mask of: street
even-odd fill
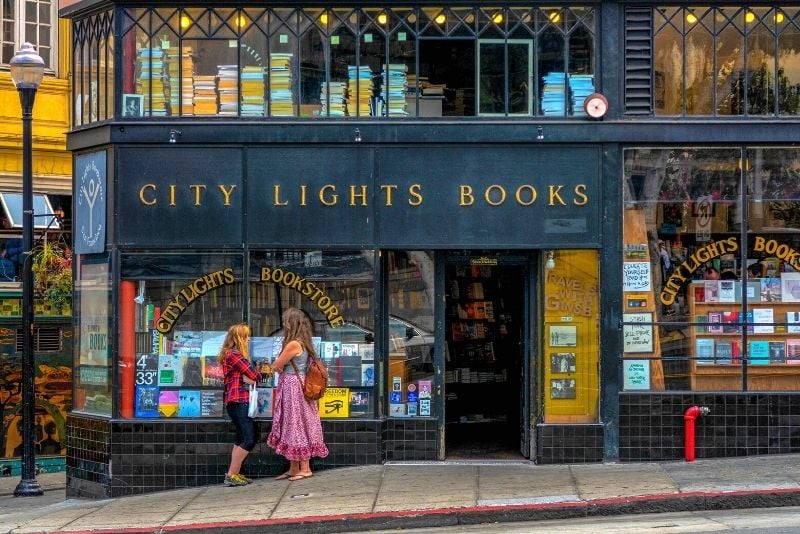
[[[781,508],[736,509],[726,510],[633,515],[609,517],[596,517],[561,520],[450,526],[435,528],[372,531],[372,534],[390,534],[400,532],[411,534],[445,534],[449,533],[468,534],[525,534],[557,532],[561,534],[594,534],[598,532],[605,534],[630,534],[656,532],[660,534],[690,533],[697,534],[737,530],[745,530],[749,533],[789,534],[800,531],[800,507],[785,507]]]

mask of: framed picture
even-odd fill
[[[577,343],[577,327],[574,325],[551,325],[549,332],[549,345],[553,347],[565,346],[566,347],[575,347]]]
[[[781,277],[781,296],[783,302],[800,302],[800,272],[786,272],[780,273]]]
[[[550,399],[576,399],[576,379],[552,379],[551,384]]]
[[[565,352],[555,352],[550,354],[551,364],[551,374],[562,373],[574,373],[576,370],[576,357],[575,353]]]
[[[135,94],[123,94],[123,117],[143,117],[143,95]]]

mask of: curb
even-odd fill
[[[300,518],[255,520],[219,523],[200,523],[189,525],[142,527],[113,530],[119,533],[143,533],[166,532],[197,534],[212,532],[246,534],[274,533],[279,534],[320,534],[404,528],[429,528],[487,523],[566,519],[584,517],[747,508],[762,508],[800,505],[800,488],[781,489],[693,492],[540,504],[479,506],[410,511],[336,515],[332,516],[308,516]],[[90,531],[60,531],[60,534],[83,534],[108,532],[112,530],[94,529]]]

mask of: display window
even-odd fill
[[[656,115],[759,116],[796,116],[800,110],[800,100],[797,87],[800,63],[800,38],[794,22],[800,12],[798,7],[780,4],[761,6],[660,6],[653,9],[654,106]]]
[[[73,411],[111,417],[113,404],[112,385],[112,343],[110,334],[111,330],[111,288],[110,263],[108,256],[89,256],[83,255],[78,257],[75,291],[77,302],[75,309],[77,327],[76,336],[76,348],[73,378],[74,387],[73,404]]]
[[[120,354],[119,361],[121,401],[121,416],[131,418],[176,418],[223,417],[224,376],[217,358],[229,326],[243,321],[244,303],[241,254],[123,254],[120,296]]]
[[[182,8],[120,9],[123,30],[122,107],[125,117],[199,116],[284,117],[300,118],[490,116],[584,116],[583,101],[595,88],[594,8],[580,6],[511,8],[433,7],[418,8],[384,7],[280,7],[260,8],[244,5],[234,8],[186,7]],[[84,47],[95,46],[89,35],[80,34],[75,48],[77,56]],[[75,57],[79,65],[91,63],[90,57]],[[92,122],[82,115],[78,122]]]
[[[796,390],[800,387],[800,328],[794,326],[800,316],[800,251],[797,177],[800,172],[800,151],[794,148],[684,148],[630,149],[625,151],[623,282],[623,356],[624,390],[693,390],[697,391]]]
[[[434,389],[437,385],[434,376],[434,273],[433,254],[429,251],[389,251],[388,256],[388,311],[388,370],[385,383],[388,394],[389,417],[431,417],[436,415],[433,400]]]
[[[314,325],[313,346],[329,372],[328,390],[318,403],[320,418],[374,418],[379,404],[376,392],[376,373],[380,373],[380,355],[375,351],[374,290],[375,253],[371,250],[354,252],[268,250],[251,252],[249,260],[249,319],[252,329],[252,352],[254,360],[272,362],[279,355],[282,345],[281,316],[288,307],[298,308],[308,313]],[[260,385],[264,401],[263,416],[271,417],[271,402],[278,375]]]

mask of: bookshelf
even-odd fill
[[[690,316],[696,324],[691,330],[689,350],[693,357],[690,363],[691,390],[705,391],[738,390],[742,383],[742,359],[745,353],[749,353],[748,374],[748,390],[794,390],[800,387],[800,323],[796,324],[800,319],[800,302],[787,302],[782,300],[762,301],[762,297],[780,299],[780,295],[766,295],[770,279],[752,280],[748,285],[746,293],[748,301],[747,326],[743,325],[741,297],[742,291],[741,282],[734,281],[734,298],[726,298],[727,288],[722,288],[721,296],[719,284],[727,281],[705,281],[692,283],[689,288],[688,297]],[[743,328],[747,328],[748,352],[743,347]]]

